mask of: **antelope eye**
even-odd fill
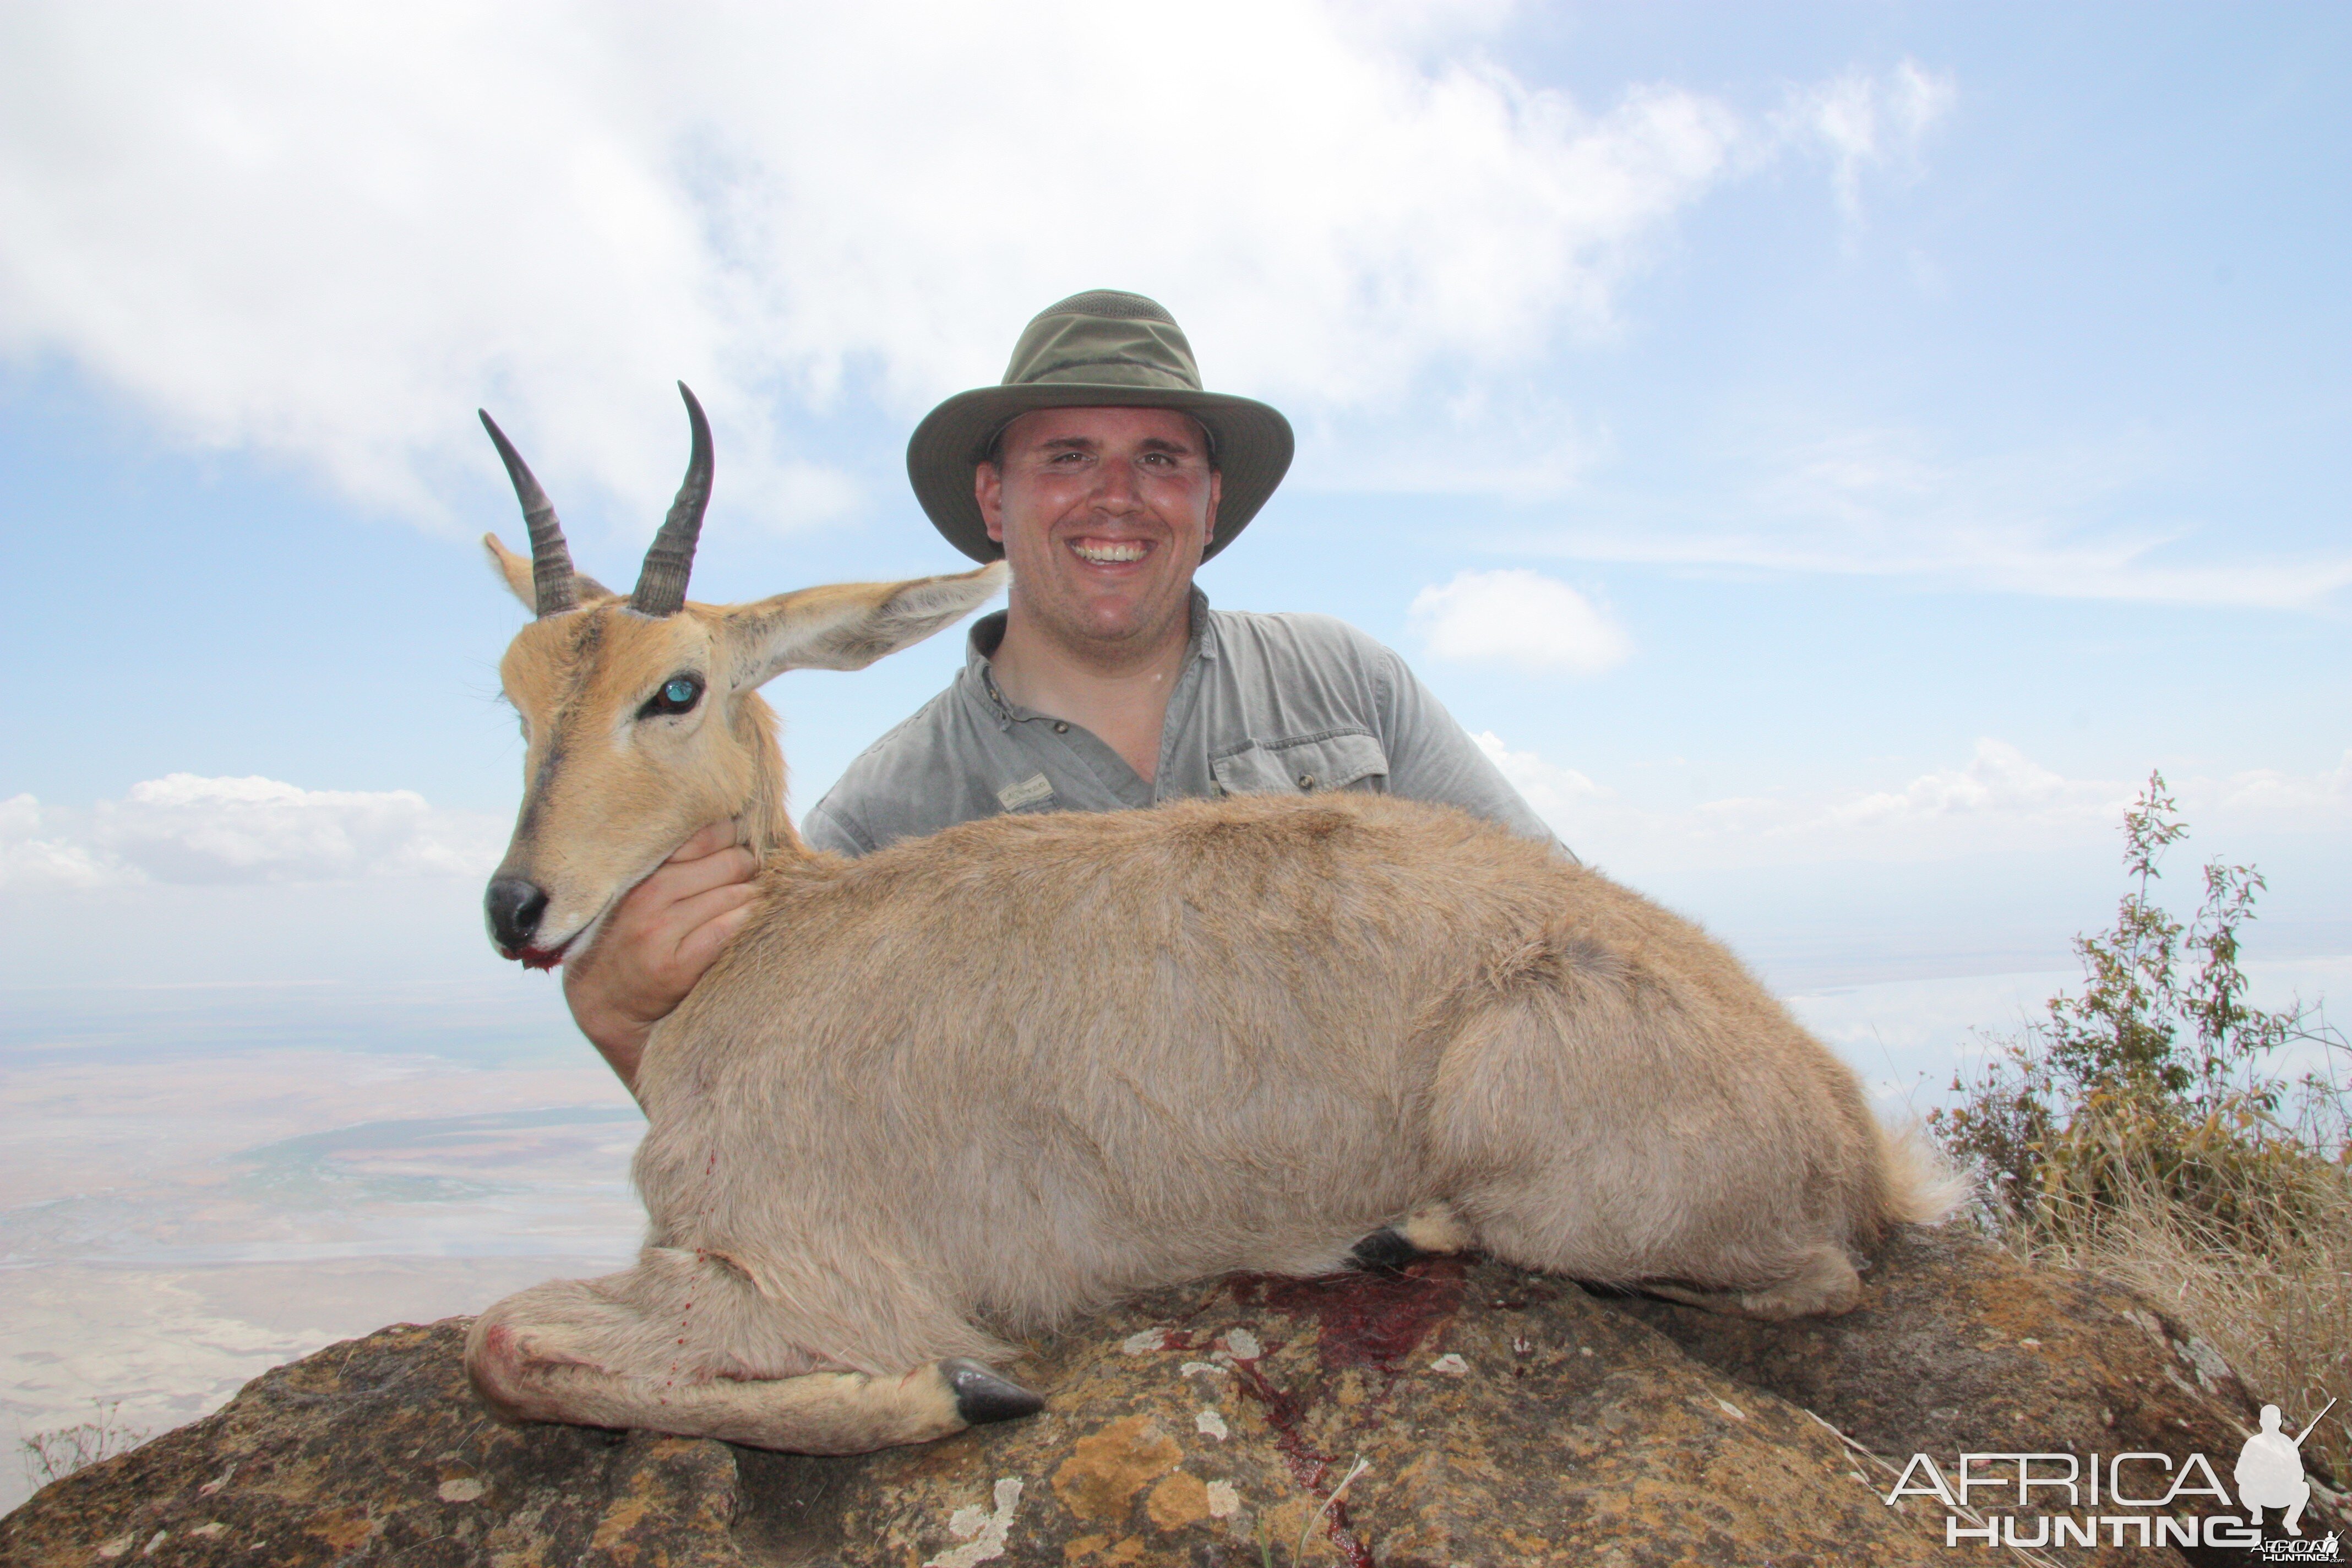
[[[683,713],[693,708],[704,691],[704,685],[700,677],[688,673],[672,676],[644,706],[640,712],[641,717]]]

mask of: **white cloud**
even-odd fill
[[[186,884],[346,881],[382,878],[474,877],[485,874],[497,860],[503,834],[499,825],[478,815],[436,810],[415,792],[312,791],[261,777],[211,778],[174,773],[136,784],[123,799],[101,802],[86,813],[45,809],[28,794],[0,803],[0,883],[54,887],[100,887],[153,882]]]
[[[1861,181],[1865,171],[1890,168],[1899,173],[1916,173],[1921,143],[1929,129],[1950,111],[1958,95],[1954,79],[1928,71],[1908,58],[1879,76],[1855,69],[1828,83],[1794,92],[1783,121],[1792,136],[1815,142],[1832,160],[1834,188],[1841,211],[1851,224],[1861,219]]]
[[[2052,597],[2286,608],[2310,605],[2352,584],[2352,554],[2305,559],[2249,558],[2241,548],[2218,557],[2185,558],[2178,549],[2195,520],[2179,519],[2163,494],[2171,477],[2168,455],[2145,437],[1969,459],[1945,456],[1918,431],[1880,428],[1810,435],[1776,430],[1720,456],[1730,500],[1699,512],[1672,513],[1648,496],[1580,507],[1603,519],[1498,535],[1497,548],[1576,559],[1927,579]]]
[[[1580,675],[1597,674],[1621,663],[1631,654],[1631,641],[1612,616],[1571,586],[1528,570],[1507,569],[1492,571],[1464,571],[1445,584],[1424,587],[1412,601],[1409,616],[1433,656],[1445,658],[1505,661],[1533,669],[1559,669]]]
[[[1939,817],[2012,814],[2049,820],[2063,817],[2113,821],[2131,798],[2132,788],[2099,782],[2069,781],[2032,762],[2011,743],[1987,738],[1978,741],[1975,754],[1967,767],[1918,775],[1899,790],[1853,795],[1828,806],[1829,817],[1834,822],[1867,826],[1886,826]]]
[[[2352,818],[2352,750],[2347,750],[2333,773],[2317,775],[2296,775],[2272,769],[2250,770],[2232,774],[2210,786],[2208,792],[2221,809],[2235,812],[2302,817]]]
[[[70,887],[94,887],[117,879],[116,870],[86,845],[74,842],[47,823],[35,795],[22,794],[0,802],[0,885],[34,883]]]
[[[1580,771],[1549,763],[1533,752],[1512,752],[1494,731],[1483,731],[1475,737],[1475,743],[1538,813],[1557,826],[1588,802],[1601,800],[1611,795]]]
[[[129,6],[83,1],[0,7],[0,353],[60,358],[132,396],[192,443],[254,447],[311,465],[362,500],[436,519],[453,468],[496,473],[469,411],[489,403],[559,497],[593,486],[625,500],[649,532],[682,463],[672,378],[694,383],[721,428],[723,499],[747,515],[803,521],[856,505],[856,485],[790,424],[857,396],[909,415],[946,392],[996,378],[1013,327],[1058,294],[1109,284],[1155,293],[1188,323],[1213,383],[1283,400],[1306,418],[1392,407],[1413,388],[1478,388],[1538,363],[1564,335],[1609,331],[1618,283],[1707,190],[1810,139],[1835,149],[1842,182],[1933,119],[1937,99],[1915,68],[1823,87],[1795,133],[1675,87],[1643,87],[1593,110],[1518,79],[1478,51],[1507,7],[1346,6],[1312,0],[1203,4],[1182,14],[1076,4],[702,6],[688,16],[624,4]],[[1502,465],[1507,490],[1559,485],[1558,447]]]
[[[1981,738],[1967,763],[1918,773],[1901,784],[1760,795],[1691,795],[1685,779],[1654,775],[1642,788],[1609,787],[1531,752],[1515,752],[1491,731],[1477,742],[1570,846],[1590,860],[1656,870],[1854,861],[1895,863],[2109,842],[2145,779],[2078,779],[2063,776],[2001,739]],[[2168,784],[2200,843],[2221,846],[2232,835],[2254,831],[2342,831],[2352,828],[2352,751],[2329,773],[2294,775],[2275,770],[2168,774]]]

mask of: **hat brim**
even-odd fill
[[[1291,427],[1280,412],[1249,398],[1177,388],[1078,383],[1033,383],[976,389],[946,399],[916,427],[906,454],[908,475],[919,501],[941,535],[967,556],[983,563],[1003,559],[1003,546],[990,538],[974,491],[973,470],[1002,427],[1022,414],[1047,408],[1122,406],[1170,408],[1191,414],[1208,428],[1214,440],[1222,486],[1215,534],[1203,552],[1204,562],[1225,548],[1271,497],[1291,463],[1296,444]]]

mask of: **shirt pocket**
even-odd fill
[[[1369,793],[1385,793],[1390,764],[1384,751],[1372,733],[1358,731],[1268,742],[1252,741],[1239,750],[1211,761],[1211,772],[1223,794],[1308,794],[1352,787]]]

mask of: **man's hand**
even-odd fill
[[[757,863],[751,851],[737,845],[734,824],[722,821],[699,830],[613,909],[589,951],[563,965],[564,994],[576,1023],[633,1092],[637,1067],[651,1027],[677,1005],[748,919],[755,893],[751,881]]]

